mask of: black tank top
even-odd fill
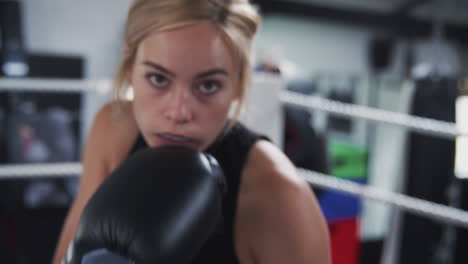
[[[212,155],[216,158],[223,170],[225,175],[228,188],[223,203],[223,219],[218,230],[209,238],[196,257],[192,262],[193,264],[220,263],[227,264],[240,263],[235,253],[234,240],[234,223],[241,176],[249,151],[257,140],[262,139],[270,140],[266,136],[255,133],[239,123],[236,123],[231,130],[209,147],[206,152]],[[141,135],[139,135],[130,153],[131,154],[140,149],[148,146]]]

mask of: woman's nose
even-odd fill
[[[190,108],[190,96],[189,91],[187,91],[181,87],[177,87],[171,91],[173,93],[169,97],[166,106],[167,106],[165,115],[167,119],[173,122],[180,124],[186,123],[190,122],[193,118],[193,114]]]

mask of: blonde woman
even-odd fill
[[[167,145],[180,145],[210,153],[217,159],[224,171],[229,188],[223,203],[224,217],[224,232],[215,234],[210,238],[192,263],[265,263],[272,264],[297,263],[330,263],[329,241],[327,227],[315,197],[304,179],[299,176],[292,164],[283,153],[263,136],[254,133],[229,116],[230,108],[235,104],[238,110],[243,101],[249,81],[250,63],[249,55],[252,41],[260,21],[260,17],[253,6],[246,0],[135,0],[129,10],[125,32],[126,50],[116,78],[116,100],[102,108],[97,115],[86,143],[83,159],[83,171],[79,191],[66,220],[55,255],[54,263],[59,263],[76,231],[79,218],[86,203],[107,176],[137,149]],[[122,99],[131,85],[135,98],[131,102]]]

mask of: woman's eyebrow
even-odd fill
[[[197,79],[204,78],[212,75],[221,74],[227,76],[229,76],[228,72],[224,69],[220,68],[216,68],[214,69],[213,69],[200,73],[196,76]]]
[[[171,76],[172,77],[176,76],[177,75],[161,65],[158,64],[154,62],[148,61],[144,61],[143,64],[147,66],[149,66],[153,68]]]
[[[215,68],[200,73],[194,78],[199,79],[204,78],[212,75],[221,74],[227,76],[229,76],[228,72],[225,69],[221,68]],[[150,61],[144,61],[143,64],[147,66],[151,67],[155,69],[171,76],[171,77],[175,77],[177,75],[160,64]]]

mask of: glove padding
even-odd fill
[[[224,175],[216,160],[209,155],[182,147],[167,146],[142,150],[133,155],[112,173],[102,184],[89,201],[82,214],[75,238],[69,248],[64,262],[72,264],[111,263],[187,263],[193,258],[216,227],[221,217],[222,196],[225,188]]]

